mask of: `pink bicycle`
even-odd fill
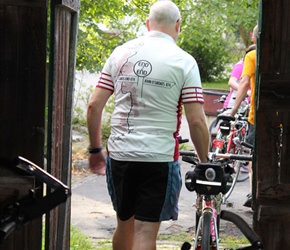
[[[238,160],[252,161],[252,156],[231,154],[221,154],[209,153],[210,163],[199,163],[195,151],[181,151],[182,160],[192,164],[194,170],[186,173],[185,180],[186,188],[190,191],[194,191],[197,193],[196,204],[196,231],[193,248],[189,242],[184,243],[181,248],[183,250],[187,250],[191,249],[198,250],[219,250],[219,225],[220,219],[228,220],[234,223],[248,239],[251,244],[252,245],[244,248],[239,248],[239,250],[246,249],[259,250],[263,249],[261,242],[256,234],[241,217],[228,211],[221,210],[221,195],[227,193],[232,184],[233,180],[230,173],[227,173],[224,167],[229,161]]]

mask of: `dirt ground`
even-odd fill
[[[88,136],[86,133],[82,132],[73,131],[72,153],[72,183],[74,183],[80,180],[85,177],[89,176],[90,174],[87,163],[88,152],[88,147],[89,143]]]

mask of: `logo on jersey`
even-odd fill
[[[144,60],[139,60],[141,61],[136,62],[136,64],[135,64],[133,69],[135,74],[140,77],[145,77],[149,75],[151,73],[152,69],[152,65],[148,61]]]

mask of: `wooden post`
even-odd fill
[[[48,171],[67,185],[70,186],[71,178],[71,133],[73,94],[74,87],[75,59],[77,39],[78,19],[80,4],[79,0],[56,0],[51,2],[51,27],[50,48],[51,52],[50,56],[49,85],[48,139],[48,149],[47,153],[48,165]],[[45,248],[50,250],[59,249],[66,250],[70,249],[70,198],[66,203],[60,206],[46,216],[46,239]]]
[[[258,46],[257,59],[258,65],[257,69],[258,79],[257,83],[256,122],[256,139],[254,172],[256,197],[254,205],[255,210],[254,215],[254,228],[261,237],[264,246],[266,250],[281,249],[290,249],[290,229],[289,225],[290,219],[290,174],[289,143],[290,137],[289,130],[290,122],[289,118],[290,112],[290,18],[290,6],[288,1],[278,0],[263,0],[261,3],[259,28],[261,33]],[[282,147],[280,151],[280,144]]]

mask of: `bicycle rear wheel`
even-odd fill
[[[243,173],[241,169],[241,167],[243,164],[243,162],[241,161],[233,161],[232,164],[232,168],[234,169],[234,173],[230,175],[233,177],[232,185],[226,194],[223,195],[222,200],[224,204],[226,201],[230,196],[234,189],[237,182],[241,182],[244,181],[249,178],[249,173]],[[238,151],[237,154],[240,154],[240,151]]]
[[[235,168],[234,168],[237,174],[238,173],[237,183],[238,182],[242,182],[248,179],[249,177],[249,166],[248,162],[240,162],[240,164],[236,164]],[[246,140],[246,132],[240,129],[238,132],[237,136],[239,137],[239,141],[241,142],[245,142]],[[249,152],[246,153],[247,150],[241,148],[238,153],[239,154],[248,154]],[[247,131],[248,125],[245,125],[244,129],[245,128]]]
[[[211,235],[210,231],[211,227],[211,222],[212,214],[209,212],[204,212],[203,215],[202,233],[202,250],[210,250],[211,239]]]
[[[243,163],[244,162],[240,162],[234,165],[236,165],[235,167],[235,171],[239,173],[238,174],[237,182],[242,182],[248,179],[249,177],[249,173],[248,166]]]

